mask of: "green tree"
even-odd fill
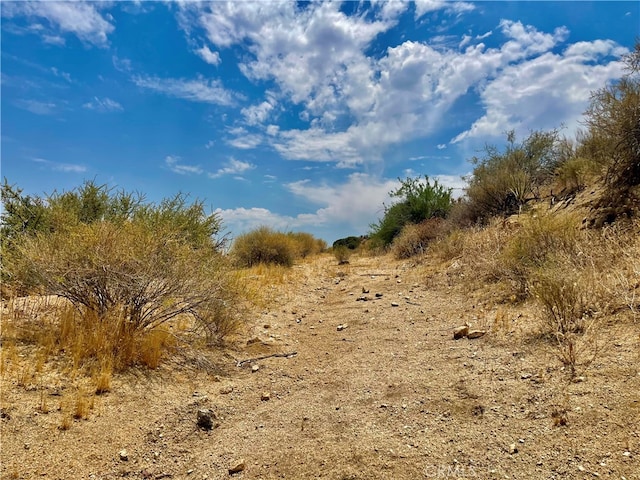
[[[452,206],[451,189],[440,185],[436,179],[432,184],[428,176],[414,178],[399,179],[401,186],[388,194],[393,198],[400,199],[396,203],[385,207],[383,218],[371,226],[371,231],[370,235],[373,242],[388,246],[401,231],[405,225],[417,224],[427,219],[435,217],[445,218]]]

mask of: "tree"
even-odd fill
[[[427,219],[435,217],[445,218],[452,205],[451,189],[443,187],[435,179],[432,184],[428,176],[413,178],[399,179],[401,186],[388,194],[393,198],[397,198],[401,200],[389,206],[385,206],[384,216],[378,223],[371,225],[371,239],[376,243],[378,242],[387,247],[401,231],[404,226],[410,224],[417,224]]]

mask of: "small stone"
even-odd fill
[[[486,331],[478,330],[474,330],[468,332],[467,338],[471,339],[475,339],[479,338],[483,336],[487,333]]]
[[[528,379],[532,377],[532,374],[528,373],[525,373],[521,375],[521,379]]]
[[[362,287],[362,293],[365,294],[369,293],[370,291],[371,290],[364,288],[366,287]]]
[[[509,448],[509,453],[512,454],[518,453],[518,449],[516,444],[514,443],[512,443]]]
[[[194,471],[194,469],[190,469],[186,471],[187,475],[191,475]]]
[[[632,456],[631,455],[631,452],[629,451],[625,451],[623,454],[623,456],[628,457]]]
[[[239,473],[245,470],[245,464],[244,460],[240,460],[242,461],[234,462],[232,465],[228,470],[229,474],[232,475],[238,473]]]
[[[519,443],[524,444],[525,442],[525,440],[521,438],[520,440],[519,438]]]
[[[342,324],[337,326],[337,331],[342,331],[349,327],[348,326],[347,324]]]
[[[469,332],[469,326],[467,325],[463,325],[465,326],[460,326],[454,329],[453,339],[457,340],[467,336]]]
[[[383,295],[382,293],[376,293],[375,296],[376,298],[380,298],[384,296]]]
[[[572,381],[575,383],[581,383],[586,381],[586,378],[583,376],[578,376]]]
[[[580,465],[579,464],[578,469],[580,472],[584,472],[586,470],[584,466]]]
[[[260,367],[258,366],[260,365],[254,364],[251,368],[252,372],[254,372],[254,373],[258,371]]]
[[[126,449],[124,449],[119,452],[119,457],[121,461],[128,461],[129,459],[128,453]]]
[[[213,427],[213,420],[214,416],[212,412],[208,409],[199,409],[197,413],[197,426],[204,430],[211,430]]]
[[[268,392],[263,392],[261,396],[261,401],[269,401],[270,399],[270,393]]]
[[[392,302],[391,305],[393,307],[397,307],[400,305],[396,302]]]
[[[220,394],[225,395],[229,394],[233,392],[234,388],[232,385],[228,385],[223,387],[219,390],[219,392]]]

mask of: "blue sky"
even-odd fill
[[[364,234],[377,219],[399,177],[427,175],[461,191],[461,176],[470,173],[469,159],[487,143],[501,145],[507,129],[526,134],[531,130],[562,127],[565,134],[573,137],[592,92],[624,74],[620,60],[640,33],[640,2],[455,2],[424,0],[413,2],[156,2],[1,2],[1,147],[2,175],[33,195],[71,189],[90,179],[129,191],[141,191],[153,202],[184,191],[221,215],[228,232],[235,235],[261,225],[292,231],[307,231],[330,242],[343,236]]]

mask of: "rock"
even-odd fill
[[[357,298],[356,301],[369,301],[370,299],[369,297],[365,296],[361,296]]]
[[[261,396],[261,401],[269,401],[270,399],[270,393],[268,392],[263,392]]]
[[[376,298],[380,298],[384,296],[383,295],[382,293],[376,293],[375,296]]]
[[[392,302],[391,305],[393,307],[397,307],[400,305],[396,302]]]
[[[128,453],[126,449],[124,449],[119,452],[119,459],[122,461],[128,461],[129,459]]]
[[[518,449],[516,444],[514,443],[512,443],[509,448],[509,453],[512,454],[518,453]]]
[[[244,460],[240,460],[242,461],[234,462],[232,465],[228,470],[229,474],[232,475],[238,473],[239,473],[245,470],[245,464]]]
[[[225,395],[229,394],[233,392],[234,388],[232,385],[228,385],[223,387],[219,390],[219,392],[220,394]]]
[[[251,368],[252,372],[254,372],[254,373],[258,371],[260,367],[258,366],[260,365],[254,364]]]
[[[214,425],[213,420],[216,416],[208,409],[199,409],[197,413],[197,426],[204,430],[211,430]]]
[[[348,326],[347,324],[342,324],[337,326],[337,331],[342,331],[349,327]]]
[[[453,339],[457,340],[463,338],[467,336],[469,332],[469,326],[467,325],[463,325],[465,326],[460,326],[454,329]]]
[[[476,339],[481,337],[485,335],[488,332],[481,330],[471,330],[473,331],[469,331],[467,335],[467,338],[472,339]]]
[[[363,294],[367,294],[371,291],[370,290],[365,288],[366,287],[362,287],[362,292]]]

